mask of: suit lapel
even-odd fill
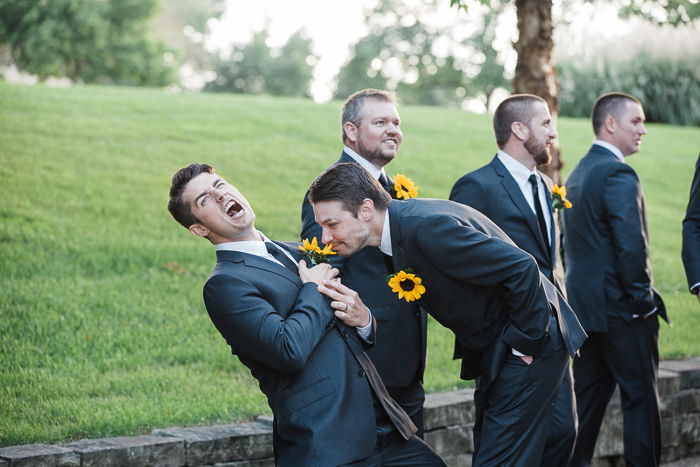
[[[501,185],[506,193],[520,211],[527,223],[537,241],[544,252],[549,252],[550,248],[544,244],[538,223],[535,215],[525,199],[519,186],[503,164],[495,157],[492,162],[491,165],[498,176],[501,177]]]
[[[400,215],[402,203],[392,201],[388,209],[387,214],[389,217],[390,232],[392,251],[392,261],[395,273],[407,267],[406,262],[405,250],[401,247]]]
[[[551,179],[540,174],[543,181],[547,189],[547,192],[545,197],[547,201],[547,206],[550,218],[550,222],[551,228],[550,228],[549,251],[549,257],[550,265],[553,269],[556,256],[556,240],[558,233],[558,229],[557,216],[552,205],[552,185]]]
[[[298,287],[302,285],[298,275],[293,274],[289,269],[270,260],[251,254],[234,251],[217,251],[217,260],[243,264],[245,266],[269,272],[283,277],[291,282]],[[274,243],[286,249],[284,246],[277,242]]]

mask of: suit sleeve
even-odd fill
[[[502,337],[510,346],[527,355],[539,355],[546,336],[550,313],[550,306],[540,279],[540,272],[534,259],[529,255],[515,246],[496,237],[490,236],[449,216],[436,216],[423,219],[418,227],[417,243],[422,252],[436,268],[455,280],[475,286],[500,287],[503,291],[512,325],[507,327]]]
[[[452,188],[449,199],[469,206],[479,211],[484,212],[486,207],[486,201],[483,188],[481,185],[475,178],[468,174],[459,179]]]
[[[633,311],[642,314],[652,310],[656,305],[652,290],[651,272],[648,267],[648,240],[643,218],[644,211],[642,194],[638,178],[632,169],[626,165],[619,163],[621,167],[613,172],[607,177],[603,192],[603,197],[608,225],[611,231],[617,273]]]
[[[253,284],[242,278],[226,274],[216,274],[208,280],[204,288],[204,301],[212,321],[231,347],[234,354],[247,356],[280,372],[294,372],[304,367],[308,358],[327,331],[327,325],[333,317],[333,313],[324,297],[318,292],[315,284],[311,283],[304,284],[295,300],[292,311],[285,317],[278,312]]]
[[[688,281],[689,289],[700,282],[700,155],[696,164],[695,172],[691,186],[690,195],[685,217],[683,223],[683,236],[682,257]]]

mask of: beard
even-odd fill
[[[532,156],[537,165],[546,165],[550,163],[552,159],[550,151],[547,145],[538,142],[532,135],[525,141],[524,146],[527,150]]]
[[[393,160],[397,150],[398,152],[398,146],[396,151],[388,153],[384,152],[381,148],[380,144],[375,147],[370,149],[362,144],[361,140],[358,140],[357,144],[358,146],[358,153],[367,160],[377,167],[383,167]]]

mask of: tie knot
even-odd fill
[[[528,180],[534,186],[532,187],[537,187],[538,180],[536,175],[535,174],[531,174]]]

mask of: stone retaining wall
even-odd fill
[[[253,421],[239,424],[204,427],[158,429],[149,435],[85,440],[59,445],[37,444],[0,448],[0,467],[58,467],[161,466],[274,467],[272,455],[272,418],[262,416]],[[660,362],[659,389],[661,399],[663,463],[700,455],[700,358],[685,360]],[[471,465],[471,453],[473,449],[472,430],[474,419],[473,389],[461,390],[427,395],[425,407],[425,439],[445,460],[451,467],[467,467]],[[618,394],[608,408],[597,446],[594,465],[598,467],[624,465],[622,439],[622,418]]]

